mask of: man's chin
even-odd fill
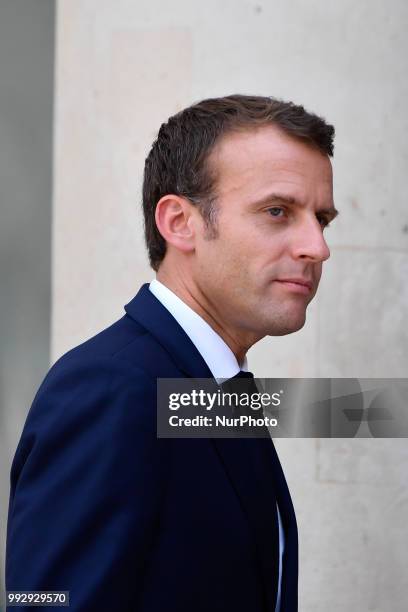
[[[273,321],[275,322],[271,325],[267,335],[272,336],[281,336],[290,334],[298,331],[302,329],[305,324],[306,320],[306,314],[302,317],[296,318],[296,320],[289,321],[288,319],[279,322]]]

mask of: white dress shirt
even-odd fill
[[[175,319],[183,329],[203,358],[217,382],[234,377],[240,370],[248,371],[246,356],[243,362],[239,365],[234,354],[224,341],[205,320],[184,302],[173,292],[155,278],[149,285],[150,290]],[[284,534],[278,505],[277,510],[279,526],[279,576],[277,602],[275,612],[280,612],[280,600],[282,565],[282,556],[284,548]]]

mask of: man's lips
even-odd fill
[[[306,295],[311,293],[313,286],[312,281],[304,279],[296,278],[285,278],[281,279],[277,279],[274,281],[278,283],[287,289],[296,293],[300,293]]]

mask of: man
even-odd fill
[[[175,611],[291,612],[297,609],[297,530],[292,501],[271,439],[156,439],[156,379],[188,377],[221,379],[245,376],[247,349],[264,336],[294,333],[304,325],[307,306],[317,291],[324,261],[330,256],[322,231],[334,217],[331,163],[334,128],[297,105],[268,98],[237,95],[204,101],[182,111],[162,126],[146,160],[143,193],[146,238],[150,261],[158,277],[125,307],[126,315],[110,327],[62,357],[49,371],[33,402],[12,467],[6,574],[8,589],[70,591],[70,608],[76,611]]]

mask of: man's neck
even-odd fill
[[[193,288],[184,282],[181,276],[176,280],[168,276],[165,272],[161,270],[157,272],[157,280],[169,289],[195,312],[205,320],[212,328],[224,341],[235,355],[238,363],[243,363],[248,349],[258,340],[247,337],[243,339],[241,334],[235,330],[230,329],[226,323],[212,311],[205,297],[197,288]]]

